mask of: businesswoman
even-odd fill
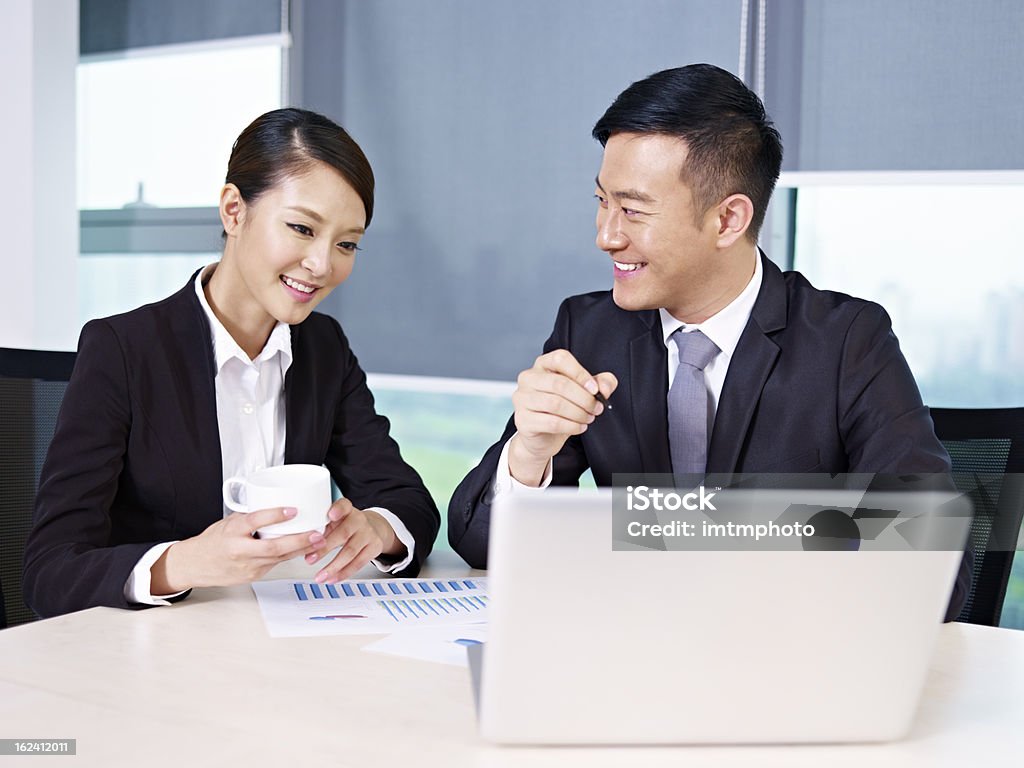
[[[243,131],[234,144],[219,205],[225,240],[222,259],[197,272],[183,288],[165,300],[116,316],[89,322],[81,333],[78,355],[40,481],[34,524],[26,548],[24,583],[26,602],[43,617],[96,606],[137,607],[181,600],[194,587],[231,585],[257,580],[278,562],[301,555],[319,568],[315,578],[322,583],[344,579],[372,560],[382,571],[414,576],[430,551],[439,527],[439,513],[416,472],[403,461],[385,418],[377,414],[364,375],[338,322],[313,310],[353,269],[360,239],[372,219],[374,180],[368,161],[351,136],[329,119],[303,109],[280,109],[261,116]],[[222,479],[285,463],[325,464],[346,498],[332,505],[326,531],[263,539],[253,536],[258,528],[290,518],[291,510],[273,509],[223,516]]]

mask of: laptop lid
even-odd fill
[[[551,489],[542,494],[499,496],[492,510],[489,558],[490,627],[480,678],[478,709],[481,736],[501,743],[574,744],[845,742],[890,740],[903,735],[910,725],[962,551],[890,551],[865,545],[854,551],[650,551],[612,551],[612,493]],[[891,498],[861,497],[860,492],[768,490],[740,504],[780,512],[794,505],[896,509],[923,526],[921,511],[952,503],[954,494],[900,494]],[[969,525],[969,514],[953,515],[961,547]]]

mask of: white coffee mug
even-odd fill
[[[306,464],[289,464],[271,467],[254,472],[247,477],[231,477],[223,483],[223,497],[225,505],[233,511],[244,513],[278,507],[291,507],[297,510],[296,516],[289,520],[259,528],[260,538],[273,538],[290,534],[316,531],[323,534],[328,519],[327,514],[332,503],[330,472],[325,467]],[[237,488],[239,496],[234,496]]]

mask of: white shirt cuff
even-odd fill
[[[182,594],[187,590],[168,595],[156,596],[151,595],[151,567],[175,541],[157,544],[146,552],[133,569],[124,587],[124,596],[130,603],[150,605],[170,605],[169,599]]]
[[[505,443],[500,455],[492,487],[492,495],[496,496],[513,492],[520,493],[538,492],[544,490],[551,484],[553,475],[553,459],[549,461],[539,487],[528,486],[515,479],[511,474],[509,469],[508,456],[511,438]]]
[[[405,524],[395,515],[388,510],[377,507],[370,507],[366,509],[375,511],[389,523],[399,541],[406,546],[407,554],[402,560],[395,563],[385,563],[377,559],[371,560],[372,564],[383,573],[394,573],[403,569],[411,563],[414,557],[415,541]]]

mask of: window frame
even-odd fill
[[[108,209],[80,208],[80,257],[98,254],[129,253],[156,255],[163,253],[207,253],[221,250],[221,224],[217,207],[129,207]],[[281,33],[221,38],[167,45],[160,45],[81,55],[79,65],[99,62],[228,50],[236,48],[277,45],[281,48],[280,104],[289,104],[291,58],[294,54],[292,33],[285,27]],[[287,25],[286,13],[281,24]]]

